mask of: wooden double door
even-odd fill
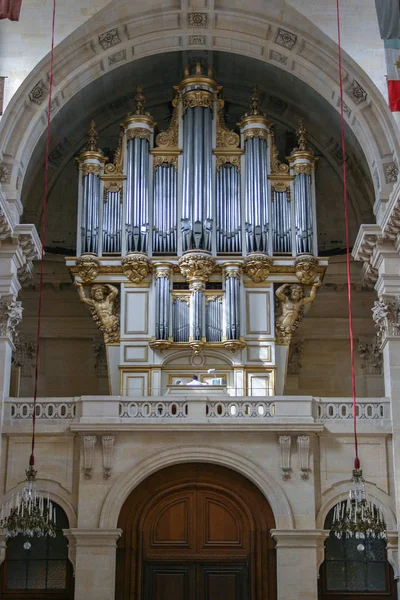
[[[121,512],[118,526],[123,530],[117,553],[116,600],[274,600],[276,596],[276,568],[274,543],[269,533],[274,524],[272,512],[261,492],[245,478],[231,470],[213,465],[183,464],[160,471],[141,484],[128,498]]]
[[[193,562],[183,563],[149,563],[145,564],[144,577],[144,600],[151,600],[208,600],[249,600],[250,594],[247,563],[230,562],[226,563],[197,563]]]

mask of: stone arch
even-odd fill
[[[232,7],[207,9],[202,15],[201,31],[190,27],[190,16],[179,8],[175,0],[167,0],[162,6],[155,0],[142,4],[114,0],[59,44],[55,49],[53,115],[57,114],[81,90],[100,77],[124,63],[170,51],[201,50],[222,51],[245,55],[270,64],[298,78],[315,90],[337,111],[338,97],[337,45],[296,10],[275,0],[268,3],[252,0],[246,4],[246,11],[239,11]],[[346,121],[363,148],[375,186],[376,198],[387,199],[394,183],[386,181],[385,167],[400,155],[396,126],[385,100],[366,74],[347,54],[343,64],[346,94]],[[47,56],[37,66],[26,79],[9,104],[0,124],[0,136],[3,141],[0,153],[10,175],[5,182],[5,190],[11,199],[18,195],[30,158],[45,129],[48,64]],[[104,22],[109,24],[104,32]],[[192,36],[199,31],[202,35]]]
[[[347,499],[349,487],[349,480],[337,483],[325,492],[322,496],[322,504],[316,516],[316,527],[319,529],[324,529],[325,520],[330,510],[340,501]],[[396,519],[394,510],[393,501],[390,496],[371,483],[366,482],[366,488],[369,496],[377,505],[381,506],[385,519],[388,531],[397,529]]]
[[[204,448],[188,445],[153,453],[137,463],[134,467],[120,477],[115,483],[109,492],[102,506],[99,522],[100,529],[111,529],[116,528],[121,509],[126,499],[135,487],[149,476],[157,471],[169,466],[181,463],[192,462],[214,463],[236,471],[243,475],[258,487],[269,503],[273,512],[277,529],[290,529],[294,527],[294,519],[290,505],[280,485],[274,480],[259,466],[243,455],[231,450],[210,447]]]

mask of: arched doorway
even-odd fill
[[[138,486],[127,499],[121,511],[118,525],[124,532],[118,543],[116,593],[117,600],[216,600],[228,598],[232,600],[274,600],[276,596],[276,574],[275,545],[269,532],[275,525],[271,508],[262,494],[252,483],[236,472],[216,465],[191,463],[169,467],[152,475]]]
[[[397,598],[396,585],[394,580],[393,571],[387,560],[385,540],[373,539],[363,540],[352,538],[337,539],[331,532],[325,543],[325,560],[321,567],[319,584],[319,600],[388,600]],[[328,514],[325,521],[325,529],[331,529],[334,507]]]

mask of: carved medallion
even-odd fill
[[[246,258],[244,264],[244,271],[254,282],[259,283],[263,282],[268,276],[270,272],[271,268],[273,264],[273,259],[267,255],[263,253],[250,253]]]
[[[76,260],[76,271],[79,276],[84,283],[92,282],[97,276],[99,272],[100,266],[100,262],[96,255],[90,254],[84,254]]]
[[[128,255],[122,259],[121,264],[125,275],[132,283],[138,284],[150,273],[152,269],[151,264],[147,256],[143,254],[139,253],[128,253]]]
[[[302,283],[308,285],[313,283],[317,274],[318,270],[318,263],[317,259],[313,256],[309,254],[303,254],[296,257],[295,262],[295,273],[298,280]]]
[[[210,275],[213,271],[215,267],[215,259],[209,254],[204,251],[189,251],[182,256],[179,260],[179,267],[182,274],[188,282],[195,281],[207,281]]]

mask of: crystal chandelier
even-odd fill
[[[27,537],[43,537],[47,536],[56,537],[56,514],[55,507],[47,495],[45,498],[36,488],[36,477],[37,473],[33,465],[26,470],[26,482],[22,492],[18,492],[12,496],[11,500],[2,506],[0,514],[0,526],[4,531],[5,538],[13,537],[20,535]]]
[[[381,508],[376,506],[373,502],[368,499],[368,495],[365,486],[365,482],[360,468],[354,468],[351,481],[355,484],[349,491],[348,497],[347,501],[340,502],[335,506],[332,526],[331,530],[337,538],[341,539],[342,537],[360,539],[376,538],[381,539],[386,539],[386,527]]]

